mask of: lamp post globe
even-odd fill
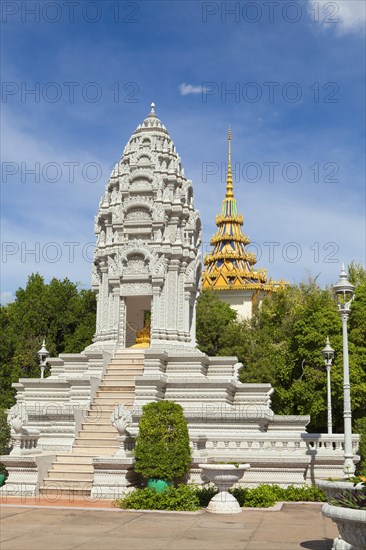
[[[50,355],[48,351],[45,346],[45,339],[43,339],[42,347],[41,348],[37,353],[39,359],[41,371],[41,377],[43,380],[44,376],[44,372],[46,365],[47,359]]]
[[[346,478],[350,477],[354,474],[355,468],[353,460],[352,437],[352,420],[349,371],[348,346],[348,341],[347,324],[349,315],[351,310],[350,306],[354,296],[354,286],[348,280],[343,263],[339,280],[333,287],[334,296],[337,304],[342,323],[343,357],[343,382],[344,404],[343,408],[344,426],[344,473]]]
[[[333,348],[331,348],[330,344],[329,337],[327,337],[326,344],[321,353],[323,357],[327,372],[327,428],[328,434],[332,434],[332,414],[331,393],[331,385],[330,372],[334,356],[334,352]]]

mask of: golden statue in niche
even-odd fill
[[[145,309],[144,314],[144,327],[141,329],[135,330],[130,327],[136,333],[136,337],[135,344],[130,347],[133,348],[150,348],[150,340],[151,318],[151,311]]]

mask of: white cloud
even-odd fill
[[[201,85],[194,85],[183,83],[179,85],[179,90],[181,95],[197,94],[201,94],[203,91],[203,86]]]
[[[1,300],[1,305],[5,305],[14,301],[15,298],[12,292],[10,291],[3,291],[2,293],[1,291],[1,295],[0,302]]]
[[[323,28],[329,29],[334,28],[338,34],[342,34],[354,32],[364,32],[366,28],[366,2],[363,0],[338,0],[330,2],[329,0],[308,0],[309,4],[309,12],[312,22],[321,24]]]

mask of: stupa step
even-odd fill
[[[106,396],[95,398],[91,406],[93,410],[95,408],[100,405],[102,408],[106,406],[116,407],[117,405],[121,403],[122,404],[128,401],[133,401],[134,397],[134,396],[133,392],[129,395],[119,394],[115,396],[107,397]]]
[[[114,446],[110,448],[108,443],[108,446],[102,446],[98,447],[92,444],[90,446],[84,445],[79,445],[74,447],[72,454],[76,453],[74,456],[82,457],[83,456],[90,457],[91,459],[98,456],[109,456],[114,454],[116,450],[116,446],[118,446],[118,442],[117,439]],[[96,441],[94,440],[93,444]]]
[[[95,414],[92,416],[88,416],[85,418],[85,422],[81,425],[85,427],[88,426],[98,425],[100,423],[102,423],[106,426],[107,424],[110,425],[111,411],[94,411]]]
[[[110,413],[108,416],[106,411],[103,411],[101,407],[99,406],[94,407],[96,408],[92,408],[93,406],[92,404],[91,407],[84,419],[85,419],[85,423],[91,424],[100,422],[101,421],[105,422],[109,421],[110,417]]]
[[[131,391],[134,391],[135,387],[133,381],[122,381],[119,379],[109,379],[107,380],[102,382],[99,388],[99,391],[124,391],[127,387],[131,389]],[[120,385],[128,382],[129,386]]]
[[[60,463],[56,462],[52,464],[52,467],[49,472],[49,476],[52,472],[79,472],[87,474],[87,473],[92,474],[93,474],[93,467],[91,463],[89,464],[66,463]]]
[[[56,461],[52,463],[54,464],[58,464],[58,463],[62,464],[81,465],[86,465],[91,466],[92,464],[92,459],[91,457],[81,456],[74,453],[69,453],[71,454],[59,455],[56,456]]]
[[[95,411],[98,415],[98,419],[105,421],[110,421],[111,416],[117,405],[113,406],[108,406],[104,405],[102,406],[98,406],[95,410]],[[133,401],[127,402],[120,401],[119,403],[128,409],[132,410],[133,406]]]
[[[63,482],[67,480],[71,482],[93,482],[93,471],[87,472],[75,471],[71,470],[63,471],[57,471],[51,470],[48,475],[46,482]]]
[[[87,424],[88,423],[82,424],[81,429],[79,433],[86,432],[91,432],[95,433],[104,432],[117,433],[116,428],[113,427],[110,422],[102,422],[104,423],[98,422],[98,423],[91,424],[93,423]]]
[[[117,369],[111,369],[107,371],[106,372],[103,377],[102,380],[103,381],[106,379],[113,377],[118,377],[121,381],[126,382],[132,381],[134,383],[136,377],[141,376],[143,376],[143,370],[131,373],[126,373],[126,369],[119,369],[115,368]]]
[[[119,444],[117,440],[117,436],[115,437],[110,437],[102,438],[99,436],[92,438],[94,437],[81,438],[79,437],[75,439],[75,445],[78,449],[78,453],[82,447],[94,447],[98,448],[101,447],[105,449],[109,447],[116,448]]]
[[[126,368],[125,366],[118,364],[114,365],[109,365],[107,369],[106,370],[105,375],[112,374],[112,373],[116,375],[117,373],[121,375],[126,376],[133,377],[142,374],[144,369],[142,368],[136,369],[138,368]]]
[[[108,390],[104,388],[103,389],[96,392],[95,400],[99,400],[100,396],[104,399],[110,399],[115,398],[124,397],[127,391],[129,395],[133,395],[133,388],[130,386],[123,388],[125,389],[119,390],[113,389],[108,389]]]
[[[113,355],[112,360],[115,359],[125,359],[131,361],[143,361],[145,357],[145,353],[139,353],[131,352],[124,350],[120,350],[122,351],[115,351],[117,352]]]
[[[127,368],[139,368],[143,367],[144,361],[145,360],[137,359],[133,359],[121,357],[116,357],[111,359],[109,363],[108,368],[109,368],[114,365],[122,365],[126,367]]]
[[[119,384],[122,389],[128,389],[133,391],[135,388],[135,377],[133,377],[133,378],[129,376],[128,378],[119,378]],[[106,375],[101,382],[99,389],[103,389],[103,391],[106,386],[109,386],[109,381],[110,377],[117,378],[117,376],[114,372],[113,374]]]
[[[120,399],[127,399],[134,398],[136,392],[132,391],[122,391],[120,392],[103,392],[103,395],[97,396],[93,399],[91,406],[97,403],[100,403],[102,399],[103,400],[107,400],[109,403],[111,400]],[[110,393],[114,393],[118,394],[116,396],[110,395]]]
[[[88,439],[93,439],[97,441],[102,440],[111,439],[116,437],[118,433],[114,428],[114,432],[108,431],[80,431],[76,439],[75,438],[75,442],[82,440]]]

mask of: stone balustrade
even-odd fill
[[[11,441],[12,449],[10,455],[16,456],[20,456],[29,454],[33,454],[37,453],[37,451],[41,452],[41,449],[37,449],[40,436],[40,432],[37,430],[29,430],[23,429],[22,433],[11,433]]]
[[[331,435],[325,434],[310,434],[304,433],[300,436],[294,435],[275,434],[275,432],[260,434],[247,434],[243,435],[239,434],[236,440],[223,436],[208,436],[205,449],[211,451],[215,451],[228,450],[266,452],[305,452],[308,454],[342,454],[343,448],[344,434],[338,434]],[[353,436],[353,449],[356,454],[358,448],[359,436],[355,434]]]
[[[307,447],[309,453],[317,453],[328,454],[333,452],[336,453],[342,453],[344,446],[344,434],[306,434],[308,433],[302,435],[302,440],[306,443]],[[352,434],[352,448],[355,455],[358,449],[359,443],[359,434]]]

